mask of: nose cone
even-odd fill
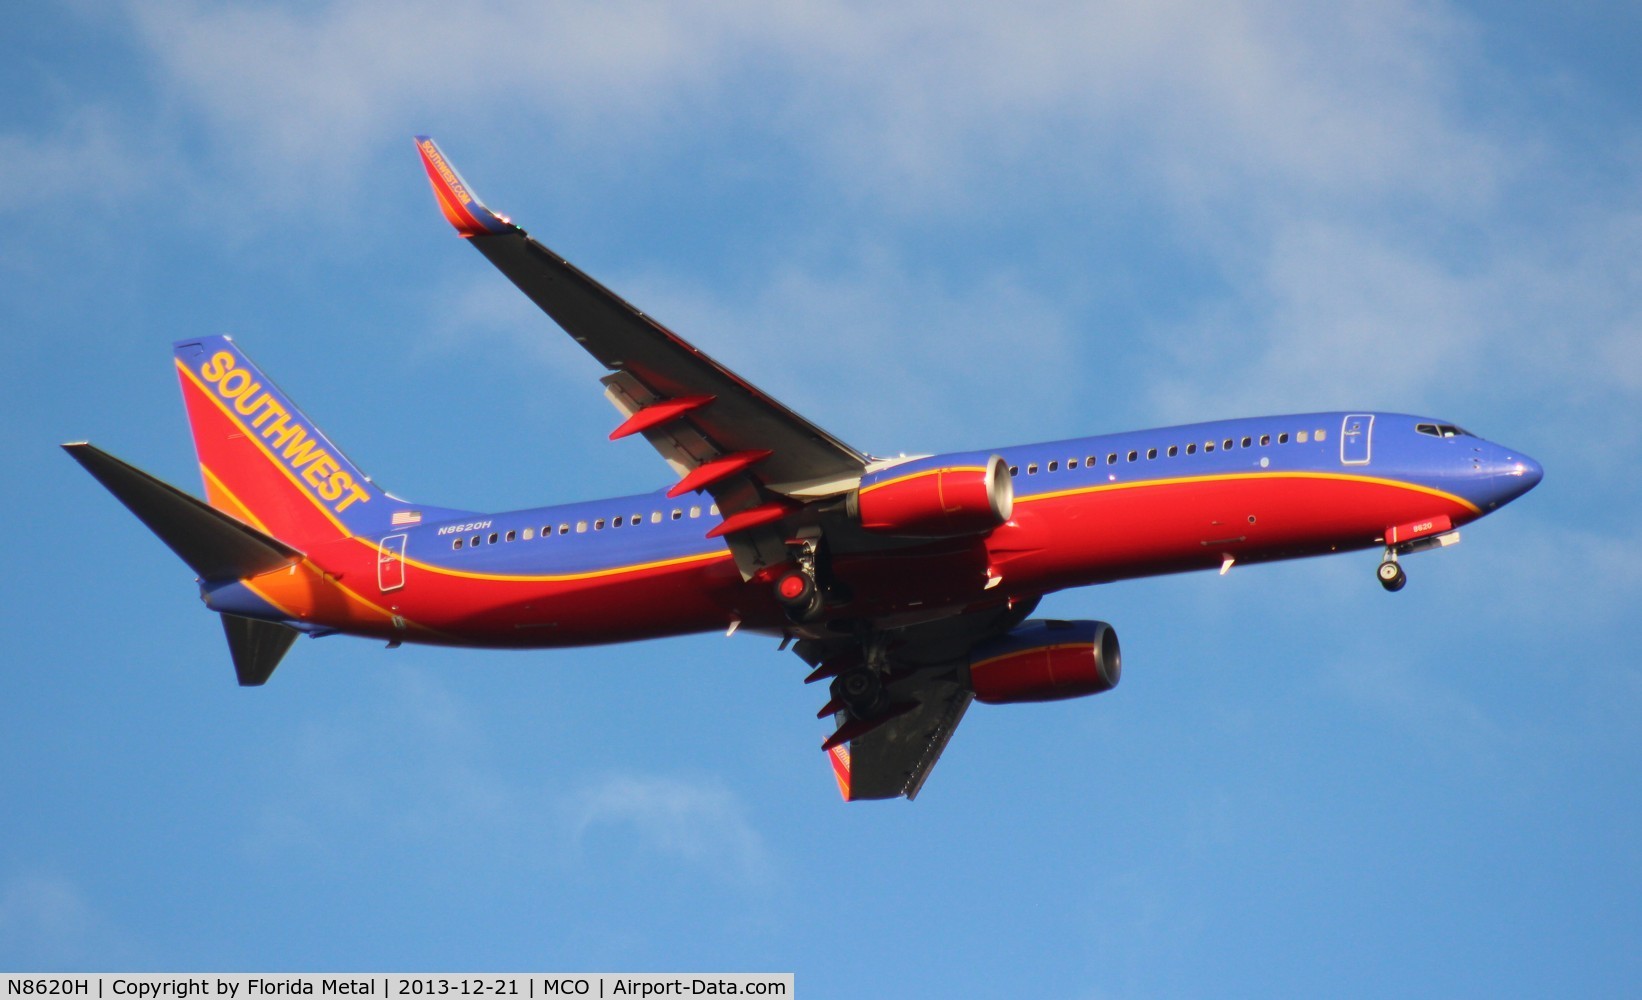
[[[1501,447],[1489,463],[1494,497],[1491,506],[1500,506],[1526,493],[1537,485],[1543,479],[1543,467],[1536,461],[1523,453]]]
[[[1520,493],[1524,493],[1536,486],[1543,479],[1543,468],[1537,461],[1525,455],[1520,455],[1508,475],[1518,477],[1521,481]]]

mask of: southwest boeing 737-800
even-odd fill
[[[1042,595],[1058,590],[1143,576],[1378,548],[1380,583],[1393,592],[1407,581],[1399,557],[1458,541],[1458,528],[1528,492],[1543,474],[1533,459],[1440,420],[1385,412],[1333,412],[1241,419],[925,457],[877,459],[829,435],[634,308],[479,201],[428,137],[417,145],[444,216],[475,247],[607,369],[604,393],[621,414],[611,439],[641,434],[670,465],[678,481],[654,493],[493,514],[414,504],[382,491],[224,335],[177,341],[173,352],[206,489],[203,502],[83,442],[64,447],[196,572],[205,605],[220,614],[240,684],[264,684],[298,635],[350,634],[387,640],[478,647],[560,647],[737,628],[779,636],[830,686],[820,718],[833,717],[837,730],[823,743],[845,799],[914,798],[972,700],[994,704],[1062,699],[1104,692],[1118,684],[1122,662],[1114,628],[1103,622],[1028,619]]]

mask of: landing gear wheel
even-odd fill
[[[784,608],[790,620],[800,624],[812,622],[825,611],[825,602],[813,576],[801,569],[785,572],[776,582],[773,589],[775,598]]]
[[[805,607],[817,590],[813,576],[800,570],[793,570],[783,574],[775,583],[774,588],[777,599],[787,608]]]
[[[886,700],[886,696],[881,678],[877,672],[867,667],[857,667],[844,672],[834,679],[830,687],[831,697],[846,708],[850,715],[857,719],[868,719],[882,709]]]
[[[1387,592],[1398,592],[1406,585],[1407,579],[1406,574],[1398,563],[1388,560],[1381,563],[1378,568],[1377,574],[1381,584]]]

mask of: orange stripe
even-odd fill
[[[345,627],[363,622],[377,624],[391,628],[393,617],[399,617],[407,631],[414,630],[430,635],[455,640],[456,636],[428,627],[372,602],[328,575],[309,561],[304,560],[299,564],[243,581],[244,585],[259,597],[294,620],[310,620],[332,627]],[[335,595],[351,613],[339,614],[313,598],[317,595]]]
[[[200,467],[205,480],[206,489],[211,505],[274,538],[273,534],[267,527],[236,494],[225,485],[205,464],[201,462]]]

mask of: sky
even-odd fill
[[[1642,208],[1642,8],[1626,3],[958,3],[312,2],[68,1],[15,13],[0,36],[0,450],[0,508],[12,533],[0,577],[0,969],[129,971],[794,971],[801,996],[1613,996],[1642,981],[1642,670],[1634,630],[1642,592]],[[83,438],[193,492],[201,487],[168,354],[172,339],[227,332],[382,486],[428,504],[497,510],[651,490],[669,479],[642,441],[612,442],[596,365],[451,232],[434,204],[410,136],[432,133],[488,204],[761,387],[855,447],[881,455],[968,449],[1234,416],[1344,409],[1398,410],[1448,419],[1542,461],[1544,484],[1443,551],[1409,558],[1406,590],[1382,593],[1373,552],[1052,594],[1040,613],[1112,622],[1125,644],[1123,685],[1090,700],[972,710],[916,803],[840,803],[801,662],[762,637],[707,635],[574,651],[482,652],[303,639],[264,689],[236,688],[223,639],[183,566],[55,446]]]

